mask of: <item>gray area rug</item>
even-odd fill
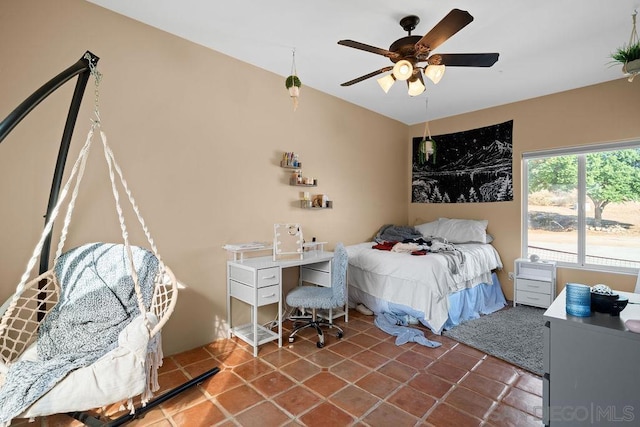
[[[461,324],[449,330],[443,332],[443,335],[470,346],[541,376],[543,375],[543,316],[545,309],[526,306],[519,306],[505,308],[496,312]]]

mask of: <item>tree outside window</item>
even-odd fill
[[[528,244],[527,252],[541,254],[545,258],[580,265],[600,265],[635,268],[640,267],[640,247],[637,243],[640,239],[640,148],[632,148],[572,154],[566,152],[561,155],[525,159],[528,203],[527,212],[528,227],[524,239]],[[581,191],[586,202],[584,209],[579,209],[578,202]]]

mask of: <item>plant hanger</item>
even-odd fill
[[[289,76],[285,79],[285,85],[289,92],[290,97],[292,98],[294,111],[298,108],[298,98],[300,94],[301,81],[298,76],[296,67],[295,58],[295,47],[292,52],[292,61],[291,72]]]
[[[636,24],[637,10],[634,10],[632,17],[632,28],[628,44],[623,46],[616,51],[612,56],[614,60],[623,64],[622,68],[623,74],[629,74],[628,81],[632,82],[635,76],[640,73],[640,42],[637,31]]]

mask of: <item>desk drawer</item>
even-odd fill
[[[280,300],[280,286],[276,285],[259,288],[258,289],[235,281],[230,281],[230,296],[252,305],[260,306],[269,304],[276,303]]]
[[[243,283],[249,286],[255,286],[254,278],[254,274],[253,270],[249,269],[242,268],[235,265],[229,265],[229,278],[238,282]]]
[[[263,287],[258,289],[258,298],[257,305],[260,306],[269,304],[276,303],[280,300],[280,285],[276,285],[272,286]]]
[[[242,268],[234,265],[229,266],[229,275],[230,279],[252,287],[261,287],[279,284],[280,279],[279,276],[279,267],[260,269],[257,270],[257,284],[255,281],[256,279],[254,275],[255,270]]]
[[[273,268],[261,269],[257,271],[258,279],[258,283],[257,287],[260,288],[268,286],[276,285],[280,283],[279,272],[280,271],[278,267]]]
[[[327,272],[331,272],[331,261],[329,260],[327,261],[323,261],[304,265],[303,268]]]
[[[255,293],[256,289],[252,286],[247,285],[233,280],[229,280],[229,292],[230,296],[238,299],[249,304],[255,304]]]
[[[331,287],[331,273],[329,272],[312,269],[305,267],[301,268],[301,279],[302,281],[326,287]]]
[[[551,294],[551,282],[547,281],[542,281],[526,279],[517,279],[517,285],[518,291],[525,291],[546,294]]]

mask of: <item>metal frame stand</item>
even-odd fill
[[[23,118],[52,93],[71,79],[76,76],[78,77],[64,128],[53,177],[45,219],[46,224],[57,202],[64,171],[66,161],[73,132],[84,93],[90,74],[90,65],[95,66],[100,58],[87,51],[81,59],[46,83],[37,90],[8,115],[0,124],[0,143]],[[39,274],[45,273],[48,269],[51,241],[51,231],[45,241],[41,252],[39,268]]]
[[[216,367],[189,381],[175,388],[151,401],[144,407],[136,408],[135,413],[124,415],[114,420],[105,421],[95,417],[85,412],[77,412],[66,414],[90,427],[114,427],[122,425],[137,419],[142,418],[145,413],[160,404],[170,399],[189,388],[203,382],[210,377],[218,373],[220,369]]]

